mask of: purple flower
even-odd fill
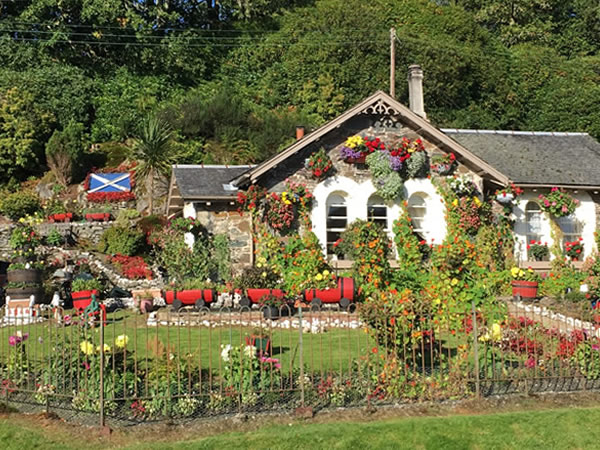
[[[350,148],[351,147],[342,146],[340,153],[342,159],[355,158],[360,158],[362,154],[360,151]]]
[[[390,165],[392,170],[396,171],[400,171],[402,167],[402,162],[400,157],[398,156],[393,156],[391,155],[389,156],[390,160]]]

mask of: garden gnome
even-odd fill
[[[51,301],[51,305],[53,308],[53,316],[55,320],[59,323],[62,321],[62,302],[59,295],[58,291],[55,291]]]

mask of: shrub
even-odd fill
[[[8,217],[13,220],[17,220],[28,215],[32,215],[41,210],[40,200],[35,192],[28,190],[23,191],[19,191],[5,196],[0,203],[0,213]]]
[[[102,287],[100,282],[95,279],[86,279],[78,278],[80,279],[75,279],[72,283],[71,287],[71,291],[76,292],[78,291],[101,290]]]
[[[143,250],[145,243],[145,238],[142,232],[134,228],[122,226],[113,225],[103,233],[98,244],[98,251],[109,254],[120,254],[130,256],[136,255]]]
[[[63,236],[56,228],[52,228],[52,229],[48,234],[46,237],[46,243],[51,246],[57,246],[61,245],[64,241],[64,237]]]

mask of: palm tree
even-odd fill
[[[137,176],[144,180],[147,186],[148,180],[150,184],[150,189],[147,189],[149,214],[153,214],[154,179],[157,174],[167,176],[170,170],[173,158],[172,153],[172,132],[168,124],[154,116],[149,116],[142,124],[139,136],[134,140],[133,147],[133,156],[139,162],[135,169]]]

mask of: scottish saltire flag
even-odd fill
[[[95,173],[91,174],[88,193],[103,192],[131,192],[131,184],[130,173]]]

